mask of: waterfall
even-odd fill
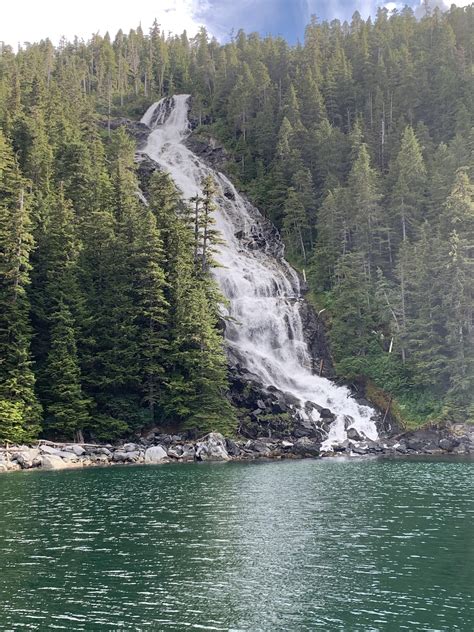
[[[142,153],[147,155],[171,176],[186,199],[202,194],[200,187],[202,178],[211,173],[217,188],[216,224],[223,240],[216,258],[221,266],[213,271],[223,293],[228,299],[228,319],[226,329],[226,341],[229,351],[247,369],[256,375],[264,386],[272,386],[293,396],[299,403],[301,417],[318,422],[319,412],[306,404],[312,402],[324,408],[328,408],[336,415],[323,448],[342,442],[346,437],[346,427],[352,427],[373,441],[378,437],[372,408],[357,403],[346,387],[337,386],[329,380],[314,375],[311,370],[311,360],[304,336],[300,309],[302,300],[298,275],[283,258],[283,249],[277,236],[274,244],[266,244],[262,236],[268,221],[240,195],[226,176],[210,168],[183,143],[190,132],[188,117],[188,95],[178,95],[153,104],[140,121],[151,129]]]

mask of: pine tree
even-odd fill
[[[425,204],[426,171],[420,146],[411,127],[407,127],[403,135],[400,150],[390,169],[390,178],[393,182],[390,200],[394,238],[394,242],[404,241],[410,237],[416,235],[416,230],[424,218]]]
[[[333,292],[333,303],[334,315],[330,333],[330,338],[335,359],[339,362],[345,358],[364,356],[368,353],[371,343],[372,331],[374,327],[373,317],[374,313],[372,290],[369,280],[368,270],[363,255],[353,252],[342,256],[338,261],[335,272],[336,281]]]
[[[0,441],[22,441],[32,438],[38,432],[41,410],[34,392],[35,378],[33,372],[30,350],[32,333],[29,318],[29,298],[27,292],[30,281],[30,255],[34,246],[31,230],[31,225],[25,192],[26,184],[20,176],[12,151],[2,133],[0,132],[0,340],[0,413]]]
[[[348,184],[348,196],[352,203],[352,229],[354,237],[354,245],[357,251],[363,254],[366,261],[369,279],[380,256],[381,246],[380,240],[381,226],[381,210],[379,205],[381,197],[378,188],[377,175],[371,167],[367,146],[363,143],[360,147],[358,156],[349,175]]]
[[[307,216],[302,199],[302,195],[297,192],[292,186],[288,190],[288,195],[286,200],[284,209],[283,226],[284,233],[292,255],[300,256],[306,263],[306,245],[305,247],[306,234],[309,228]]]
[[[446,315],[447,342],[449,349],[450,382],[449,399],[454,417],[463,420],[467,414],[473,416],[474,369],[474,255],[473,251],[474,235],[474,189],[469,180],[466,170],[462,169],[458,171],[455,183],[446,203],[441,225],[451,229],[448,242],[447,263],[443,287],[443,305]]]
[[[82,391],[81,373],[77,350],[77,341],[80,336],[78,320],[83,313],[82,297],[79,289],[77,264],[80,247],[76,234],[73,210],[69,202],[64,198],[64,191],[61,186],[58,195],[50,197],[49,223],[48,234],[42,245],[45,251],[39,254],[46,259],[44,263],[45,271],[43,282],[36,292],[44,295],[42,303],[42,316],[44,320],[49,349],[44,364],[39,372],[38,390],[45,410],[45,430],[70,438],[81,436],[89,421],[89,401]]]

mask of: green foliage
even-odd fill
[[[290,259],[303,267],[329,325],[333,352],[342,375],[363,375],[396,397],[402,417],[419,421],[439,415],[454,419],[470,419],[473,409],[473,221],[472,190],[474,142],[471,77],[473,6],[451,8],[447,12],[434,11],[417,22],[410,9],[364,21],[357,14],[348,25],[310,21],[303,44],[291,48],[281,38],[246,36],[243,32],[225,45],[209,39],[204,28],[194,37],[165,35],[156,22],[147,34],[140,27],[111,38],[95,34],[88,43],[77,40],[55,48],[47,41],[14,52],[3,45],[0,55],[0,437],[18,440],[37,434],[44,404],[44,429],[69,436],[80,430],[97,439],[118,436],[159,421],[203,429],[231,427],[235,422],[226,400],[226,365],[219,325],[219,295],[209,276],[218,237],[213,226],[212,181],[194,210],[187,208],[164,173],[142,184],[151,201],[148,209],[138,201],[133,143],[123,128],[113,131],[112,116],[139,116],[151,102],[169,93],[192,93],[192,116],[203,136],[215,136],[228,150],[227,168],[237,185],[248,193],[282,232]]]

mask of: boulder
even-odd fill
[[[226,440],[226,449],[228,454],[233,457],[236,457],[240,455],[241,451],[238,445],[232,440],[228,438]]]
[[[351,451],[356,454],[359,455],[363,455],[367,454],[368,450],[367,446],[360,446],[354,445],[356,446],[352,446]]]
[[[249,441],[245,447],[249,450],[255,453],[259,456],[265,456],[270,454],[270,450],[266,443],[261,440],[256,440],[254,441]]]
[[[48,445],[43,445],[43,444],[39,446],[39,450],[42,454],[55,455],[57,456],[59,454],[60,450],[56,448],[54,448]]]
[[[77,444],[73,444],[75,445],[70,446],[72,451],[75,455],[79,457],[84,455],[85,453],[86,455],[86,450],[81,446]]]
[[[194,445],[190,444],[187,444],[183,446],[183,452],[181,456],[181,460],[184,462],[188,462],[196,460],[195,459],[195,450]]]
[[[112,451],[105,447],[101,447],[96,450],[97,454],[105,455],[105,456],[109,458],[112,457]]]
[[[307,437],[299,438],[293,446],[292,451],[294,453],[303,456],[310,456],[314,457],[319,456],[320,452],[320,444],[311,440]]]
[[[71,462],[75,462],[79,459],[78,458],[74,452],[69,452],[65,450],[59,450],[56,455],[65,460]]]
[[[134,451],[127,451],[126,453],[128,462],[138,462],[141,460],[142,456],[143,453],[140,453],[139,449]]]
[[[144,460],[145,464],[154,464],[163,463],[168,461],[168,456],[166,450],[160,445],[156,446],[152,446],[145,451]]]
[[[325,408],[321,408],[319,411],[321,419],[323,419],[333,421],[336,419],[336,414],[332,413],[330,409]]]
[[[451,451],[456,447],[459,445],[459,441],[456,439],[452,437],[448,437],[446,438],[440,439],[439,444],[439,446],[442,450]]]
[[[11,458],[16,461],[24,469],[28,469],[34,467],[33,464],[39,455],[39,450],[34,448],[25,448],[17,452],[13,452]]]
[[[211,432],[196,444],[196,459],[203,461],[227,461],[231,459],[226,448],[226,441],[223,435],[215,432]]]
[[[126,462],[128,459],[128,455],[125,451],[121,450],[116,450],[114,453],[112,458],[114,462]]]
[[[128,444],[124,444],[123,449],[126,452],[135,452],[138,450],[138,446],[134,443],[126,443]]]
[[[93,462],[100,464],[104,464],[109,463],[109,457],[105,454],[104,454],[98,453],[100,454],[95,454],[90,457]]]
[[[352,444],[349,440],[345,439],[342,443],[333,445],[331,450],[335,453],[340,453],[345,452],[351,449],[352,448]]]
[[[180,459],[181,458],[183,454],[183,450],[181,446],[178,446],[174,447],[170,447],[168,450],[168,456],[176,459]]]
[[[60,457],[54,454],[44,454],[41,458],[41,468],[47,470],[59,470],[66,469],[71,466]]]
[[[354,428],[352,427],[347,429],[347,437],[349,440],[356,441],[362,441],[364,437]]]

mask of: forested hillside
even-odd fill
[[[227,172],[282,231],[290,260],[306,272],[313,300],[326,319],[339,376],[367,381],[370,395],[384,405],[393,398],[393,411],[409,423],[474,418],[474,313],[473,99],[474,7],[431,12],[418,22],[409,8],[391,16],[381,9],[372,23],[355,14],[351,24],[310,22],[303,44],[291,47],[282,39],[241,33],[223,46],[202,31],[194,38],[164,35],[158,26],[84,41],[30,44],[17,53],[4,46],[0,58],[0,302],[0,439],[26,439],[41,431],[46,435],[113,437],[161,420],[200,428],[232,426],[232,413],[225,398],[226,366],[218,320],[219,295],[203,262],[202,242],[196,248],[192,218],[166,175],[154,174],[149,207],[138,200],[133,143],[122,128],[112,133],[108,124],[116,116],[139,117],[153,100],[178,92],[192,93],[197,135],[216,137],[228,150]]]

